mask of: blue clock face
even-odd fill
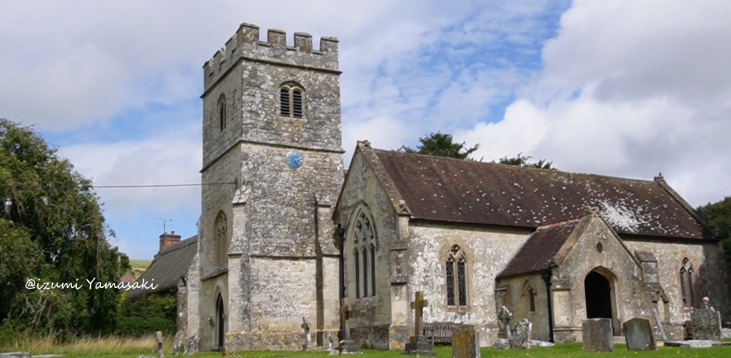
[[[304,157],[299,152],[293,151],[295,152],[289,152],[286,157],[286,162],[289,167],[294,170],[298,169],[302,166],[304,159]]]

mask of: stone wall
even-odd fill
[[[527,274],[503,279],[498,282],[498,287],[506,289],[502,304],[508,307],[513,313],[513,317],[511,321],[511,326],[514,325],[522,319],[527,319],[533,324],[532,329],[532,339],[547,341],[549,340],[549,332],[548,309],[546,289],[546,285],[540,274]],[[531,311],[530,302],[529,287],[533,289],[535,310]]]
[[[528,238],[530,231],[522,229],[481,227],[453,224],[449,225],[417,222],[411,224],[409,236],[410,265],[409,286],[412,298],[415,291],[424,291],[424,298],[428,300],[430,306],[424,310],[424,322],[449,322],[475,324],[480,334],[480,347],[491,346],[497,338],[499,328],[497,318],[495,295],[495,278],[513,257]],[[460,246],[467,256],[467,296],[468,304],[466,308],[448,306],[446,296],[446,261],[449,250],[455,244]],[[401,309],[409,308],[403,304]],[[414,322],[411,317],[408,322]]]
[[[196,254],[191,262],[191,265],[186,275],[187,295],[187,311],[186,315],[187,319],[186,327],[184,337],[187,338],[195,335],[199,335],[200,323],[199,301],[200,297],[200,279],[198,261],[198,254]],[[199,239],[197,244],[197,245],[201,244]]]
[[[669,300],[667,307],[670,322],[677,325],[689,320],[691,309],[687,307],[683,307],[681,293],[679,272],[684,258],[688,258],[693,265],[694,273],[694,287],[693,294],[695,307],[698,307],[703,296],[709,296],[716,310],[721,312],[723,321],[731,321],[731,295],[728,284],[731,280],[728,264],[724,257],[720,242],[714,241],[684,240],[661,240],[646,238],[625,237],[624,241],[631,250],[652,252],[658,261],[658,275],[662,286]]]
[[[387,349],[399,348],[400,341],[391,340],[390,336],[399,333],[391,331],[392,317],[392,291],[401,292],[406,286],[402,284],[392,285],[390,254],[393,241],[398,238],[396,214],[388,196],[381,186],[379,179],[367,163],[367,159],[360,150],[356,150],[348,174],[347,182],[343,188],[334,218],[335,222],[342,225],[345,230],[345,276],[346,294],[352,306],[353,311],[349,322],[353,339],[356,343],[370,348]],[[356,217],[360,211],[365,212],[373,222],[377,239],[376,258],[376,296],[357,298],[355,294],[354,263],[353,254],[354,226]],[[398,326],[403,319],[399,319],[392,323]],[[407,295],[403,295],[404,300],[408,299]]]
[[[200,321],[200,350],[213,350],[217,349],[216,325],[217,321],[216,312],[216,300],[219,293],[221,294],[224,304],[224,313],[228,315],[228,304],[229,300],[228,289],[228,275],[224,274],[214,278],[203,280],[201,284],[199,303]],[[227,324],[223,324],[225,328],[224,333],[227,329]]]

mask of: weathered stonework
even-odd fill
[[[343,167],[341,141],[339,76],[337,56],[337,38],[322,38],[319,50],[313,49],[311,36],[301,33],[295,34],[295,47],[287,46],[285,32],[269,29],[266,42],[259,41],[259,28],[243,23],[236,33],[204,66],[203,121],[202,205],[199,226],[198,274],[200,285],[196,310],[197,326],[202,350],[212,350],[224,345],[227,352],[251,349],[301,349],[303,338],[303,317],[309,322],[311,335],[321,345],[323,332],[338,332],[339,245],[331,218],[332,201],[336,198],[343,180]],[[302,92],[302,116],[281,116],[280,90],[284,86],[296,86]],[[303,157],[300,168],[288,166],[287,156],[296,151]],[[219,294],[223,301],[222,311],[216,304]],[[226,242],[216,241],[223,231]],[[223,216],[225,225],[216,225]]]

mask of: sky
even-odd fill
[[[288,44],[293,45],[293,32],[310,32],[316,45],[321,35],[339,38],[344,161],[348,165],[357,140],[369,140],[374,148],[389,149],[418,145],[418,138],[439,130],[470,146],[480,144],[475,156],[486,161],[521,154],[551,161],[561,170],[650,180],[659,174],[694,207],[731,196],[731,45],[731,2],[662,0],[490,1],[371,0],[367,1],[188,1],[178,0],[106,2],[87,0],[64,2],[0,0],[0,117],[31,126],[97,185],[200,184],[202,66],[244,22],[258,25],[264,41],[268,27],[286,30]],[[188,237],[194,235],[200,210],[200,186],[161,188],[97,189],[108,225],[117,235],[110,241],[133,259],[153,258],[163,229]]]

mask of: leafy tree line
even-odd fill
[[[406,146],[402,146],[399,151],[404,152],[447,157],[466,160],[477,160],[470,156],[480,148],[480,143],[468,148],[465,142],[459,143],[454,142],[453,135],[438,132],[432,133],[424,137],[419,138],[419,144],[416,149]],[[524,167],[530,167],[544,169],[552,169],[552,162],[542,159],[534,163],[530,163],[531,156],[524,156],[519,152],[515,157],[509,158],[507,156],[499,159],[496,163]]]
[[[90,289],[87,280],[105,283],[117,283],[120,277],[118,262],[123,256],[107,242],[107,236],[115,235],[106,226],[98,196],[93,191],[91,181],[81,176],[67,160],[59,157],[55,148],[51,148],[32,128],[22,126],[6,119],[0,119],[0,329],[39,335],[50,335],[60,340],[83,334],[105,334],[114,330],[119,292],[114,289]],[[77,283],[80,288],[32,289],[25,288],[29,278],[38,282]]]
[[[731,264],[731,195],[715,203],[707,203],[709,204],[697,208],[698,213],[708,221],[714,228],[718,230],[718,234],[722,241],[726,258]]]

